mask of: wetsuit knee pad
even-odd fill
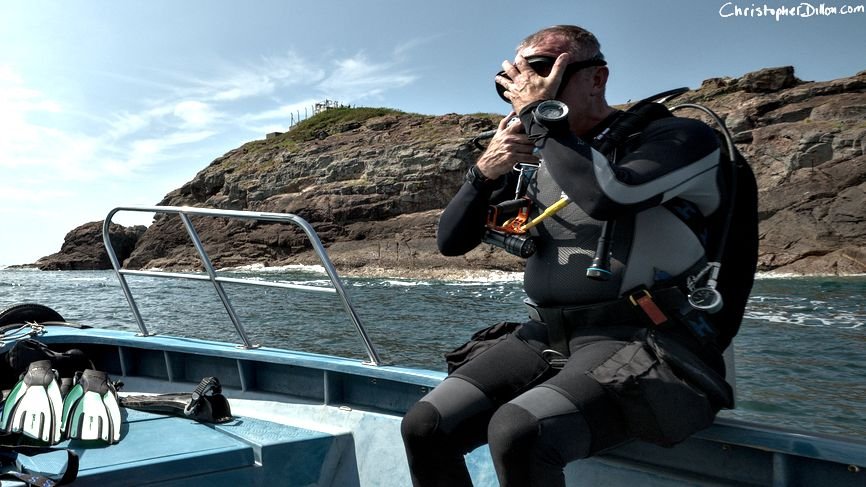
[[[442,428],[442,417],[438,409],[431,403],[419,400],[406,414],[401,424],[401,431],[406,452],[406,457],[410,470],[413,485],[443,485],[459,487],[471,487],[472,482],[463,457],[465,453]]]
[[[520,463],[533,465],[530,470],[537,473],[543,471],[556,472],[569,462],[589,456],[592,440],[589,425],[584,417],[576,408],[569,413],[538,417],[520,405],[510,403],[502,406],[493,417],[488,428],[488,436],[491,453],[495,463],[517,467]]]
[[[488,441],[494,462],[503,461],[507,462],[510,457],[527,455],[535,447],[539,434],[539,422],[537,418],[521,407],[508,403],[500,407],[493,416],[488,426]]]
[[[419,401],[405,414],[401,424],[401,431],[406,447],[410,449],[421,447],[434,439],[438,430],[441,419],[439,411],[429,402]]]

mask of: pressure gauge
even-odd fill
[[[568,111],[568,106],[563,102],[556,100],[546,100],[539,104],[535,109],[535,116],[538,121],[546,125],[562,122],[567,119]]]
[[[718,291],[711,287],[700,287],[689,294],[688,301],[693,308],[704,311],[711,314],[720,310],[723,306],[722,297]]]

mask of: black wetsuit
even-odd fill
[[[535,216],[566,194],[572,203],[531,230],[539,250],[527,260],[523,285],[529,298],[541,307],[585,305],[616,300],[632,288],[656,288],[661,280],[674,282],[707,260],[695,220],[678,217],[677,212],[695,212],[704,218],[720,208],[721,192],[717,178],[720,154],[717,136],[706,124],[674,116],[655,120],[617,149],[613,164],[586,143],[614,122],[621,112],[614,113],[582,140],[567,131],[550,130],[534,121],[531,110],[524,110],[520,117],[544,160],[527,188]],[[462,455],[488,441],[501,486],[564,485],[562,469],[571,460],[583,458],[631,438],[620,409],[586,372],[601,364],[647,327],[632,316],[610,316],[591,324],[575,328],[568,337],[570,356],[561,371],[550,367],[543,352],[551,347],[546,324],[531,319],[519,326],[517,330],[449,375],[440,385],[410,409],[403,422],[403,434],[415,486],[450,486],[471,485]],[[465,182],[444,212],[439,223],[438,244],[444,255],[462,255],[480,244],[489,203],[514,197],[513,177],[507,176],[491,183]],[[586,279],[585,271],[592,261],[603,220],[616,221],[611,253],[612,277],[607,282]],[[723,363],[716,347],[692,347],[723,375]],[[683,416],[691,412],[673,409],[669,414]],[[682,342],[692,345],[684,333]]]

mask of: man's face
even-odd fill
[[[575,128],[574,121],[578,120],[588,113],[590,106],[590,91],[592,87],[592,80],[593,74],[597,68],[591,67],[577,72],[563,80],[564,85],[560,88],[560,94],[557,98],[568,105],[573,128]],[[569,51],[569,43],[560,36],[548,36],[537,42],[520,48],[517,52],[525,58],[532,56],[547,56],[555,58],[560,54]],[[581,59],[572,59],[572,62],[583,60]],[[549,73],[538,73],[546,76]]]

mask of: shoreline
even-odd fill
[[[375,267],[353,267],[345,269],[336,268],[340,278],[368,278],[446,281],[451,282],[514,282],[523,280],[523,272],[507,271],[492,269],[439,268],[422,270]],[[283,266],[249,265],[216,269],[220,272],[255,273],[273,273],[300,272],[321,275],[327,274],[321,265],[292,264]],[[764,271],[755,274],[755,280],[770,279],[828,278],[865,278],[866,273],[836,274],[801,274],[786,272]],[[10,265],[0,267],[0,271],[25,272],[71,272],[66,270],[52,271],[44,271],[32,266]],[[165,269],[151,268],[150,271],[161,271]],[[173,270],[173,272],[197,272],[188,270],[183,271]],[[111,271],[110,268],[95,271]]]

